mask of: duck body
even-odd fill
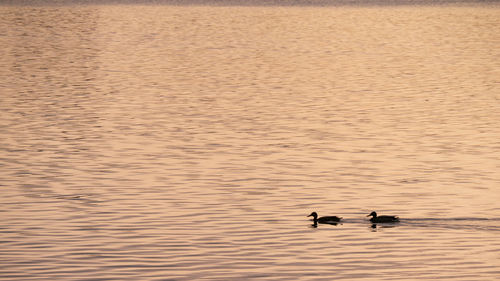
[[[334,216],[330,216],[318,217],[318,215],[316,212],[312,212],[308,217],[312,216],[315,224],[318,223],[335,223],[340,222],[342,218],[340,217]]]
[[[399,218],[396,216],[390,216],[386,215],[378,216],[376,212],[374,211],[367,215],[367,217],[371,216],[373,217],[369,220],[373,223],[390,223],[399,222]]]

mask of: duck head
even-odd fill
[[[371,212],[368,216],[367,214],[367,217],[373,216],[374,218],[377,217],[377,213],[375,211]]]
[[[314,220],[316,220],[318,216],[316,212],[312,212],[309,216],[308,214],[308,217],[313,216]]]

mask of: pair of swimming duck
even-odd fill
[[[378,216],[376,212],[374,211],[367,215],[367,217],[373,217],[369,220],[373,223],[390,223],[399,222],[399,218],[396,216],[390,216],[386,215]],[[337,223],[341,221],[343,217],[332,216],[318,217],[318,214],[315,212],[313,212],[307,217],[312,216],[313,218],[314,224],[321,223]]]

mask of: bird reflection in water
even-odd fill
[[[370,228],[372,232],[376,232],[378,229],[389,228],[393,228],[399,225],[400,224],[390,223],[372,223],[370,227]]]
[[[343,223],[331,222],[320,222],[323,224],[327,224],[331,225],[336,226],[340,224],[341,224]],[[316,228],[318,227],[318,223],[316,222],[312,222],[314,223],[309,226],[312,228]]]

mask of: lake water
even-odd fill
[[[39,2],[22,5],[4,5],[0,5],[0,178],[0,280],[466,280],[497,280],[500,274],[500,8],[499,4],[466,5],[394,5],[390,1],[383,5],[258,5],[179,5],[161,4],[135,5],[47,5]],[[375,209],[379,214],[400,215],[400,224],[372,226],[365,216]],[[344,216],[343,224],[312,227],[307,214]]]

